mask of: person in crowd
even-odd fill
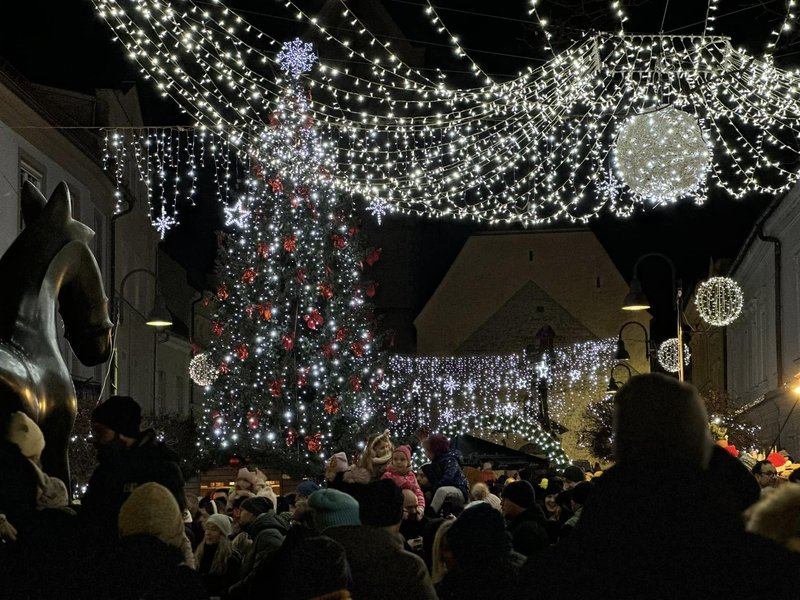
[[[292,522],[307,526],[311,526],[311,519],[310,510],[308,506],[308,498],[316,491],[320,489],[319,485],[313,481],[309,480],[305,480],[300,483],[296,489],[295,504],[295,508],[291,516]]]
[[[501,499],[490,491],[489,487],[486,483],[478,482],[471,488],[470,497],[471,502],[487,502],[494,508],[499,511],[501,510]]]
[[[345,452],[337,452],[330,457],[326,466],[325,475],[325,480],[329,485],[333,482],[340,481],[349,468],[348,458]]]
[[[524,557],[513,551],[501,515],[486,503],[479,503],[463,511],[444,534],[446,545],[443,555],[447,570],[436,588],[440,600],[462,600],[466,598],[480,598],[484,600],[504,599],[509,597],[509,593],[517,584],[520,566],[524,563]],[[531,587],[530,592],[537,591],[536,587]]]
[[[421,516],[424,511],[425,505],[425,498],[414,473],[411,469],[411,450],[409,446],[405,445],[401,445],[394,449],[392,456],[391,463],[387,465],[386,470],[382,478],[392,480],[399,488],[411,490],[417,498],[418,502],[418,511]]]
[[[746,519],[748,509],[758,501],[761,493],[761,489],[749,469],[741,461],[733,457],[724,447],[714,444],[708,468],[708,476],[712,487],[718,491],[719,499],[728,505],[729,510],[741,515]]]
[[[252,540],[243,526],[241,522],[241,506],[248,497],[237,497],[232,504],[231,517],[233,521],[233,537],[232,541],[234,549],[240,556],[244,556],[252,543]]]
[[[762,491],[766,489],[769,490],[778,486],[778,473],[776,467],[768,460],[763,460],[756,462],[751,471]]]
[[[241,504],[239,517],[242,530],[247,534],[252,542],[246,550],[242,559],[241,580],[230,588],[229,592],[232,597],[239,598],[245,598],[251,595],[253,579],[251,575],[255,573],[258,565],[267,561],[280,547],[289,529],[289,520],[282,515],[278,515],[275,511],[275,506],[272,500],[264,496],[255,496],[245,499]]]
[[[582,481],[570,490],[571,494],[571,499],[570,497],[572,515],[564,524],[561,530],[561,537],[568,536],[578,523],[584,507],[592,491],[592,483],[588,481]]]
[[[437,466],[436,466],[431,463],[427,463],[422,465],[418,471],[416,472],[417,480],[426,502],[426,506],[429,507],[433,498],[434,492],[432,481],[437,481],[440,477],[440,472]]]
[[[141,407],[133,398],[126,396],[113,396],[93,409],[91,417],[92,441],[96,449],[99,463],[89,481],[87,490],[81,501],[80,515],[86,538],[98,551],[116,542],[117,520],[121,506],[138,486],[150,482],[159,483],[171,491],[182,513],[186,506],[183,477],[179,467],[177,455],[164,444],[157,441],[155,432],[151,429],[140,431],[141,417]]]
[[[457,519],[443,520],[437,530],[433,539],[431,553],[431,580],[435,587],[443,580],[447,572],[447,566],[453,562],[452,555],[446,539],[446,533]]]
[[[404,550],[402,538],[399,531],[403,516],[403,499],[401,490],[390,481],[380,480],[367,485],[360,502],[336,490],[321,490],[312,495],[309,502],[313,510],[315,525],[318,531],[340,543],[344,547],[351,570],[353,582],[352,595],[356,600],[378,598],[383,600],[424,599],[435,599],[436,595],[426,567],[422,559]]]
[[[217,596],[223,599],[227,597],[228,589],[239,580],[241,564],[241,556],[234,551],[230,538],[232,531],[232,519],[226,515],[220,514],[210,515],[205,524],[205,531],[203,539],[195,551],[195,558],[198,572],[202,575],[208,592],[212,597]]]
[[[424,514],[419,512],[418,505],[418,499],[415,493],[409,489],[402,489],[401,491],[403,498],[403,520],[400,527],[400,532],[407,544],[415,553],[420,554],[422,549],[422,532],[427,524],[429,519]]]
[[[584,600],[647,598],[651,599],[721,597],[738,600],[757,598],[795,598],[800,587],[800,563],[784,548],[745,532],[741,516],[719,497],[725,492],[714,486],[707,470],[713,447],[705,408],[696,389],[660,373],[633,376],[614,397],[613,436],[616,465],[594,480],[592,492],[571,535],[530,559],[524,568],[518,596],[529,597],[531,589],[551,600],[580,598]],[[573,577],[588,565],[603,577]],[[753,577],[753,573],[782,573],[782,577]]]
[[[297,487],[295,491],[296,495],[295,500],[295,504],[298,502],[307,502],[308,498],[315,492],[319,490],[320,486],[315,482],[311,480],[303,480]]]
[[[182,515],[172,491],[155,482],[147,482],[137,486],[120,508],[118,517],[119,541],[114,551],[108,555],[99,558],[100,564],[94,566],[92,582],[86,586],[86,597],[113,600],[138,600],[144,598],[156,600],[184,600],[205,599],[209,597],[201,577],[193,568],[194,560],[188,540],[185,536]]]
[[[437,468],[436,473],[430,472],[436,479],[428,479],[434,495],[431,502],[434,512],[438,512],[444,497],[452,491],[446,488],[454,488],[462,494],[464,503],[468,500],[469,490],[467,481],[462,471],[457,452],[450,449],[450,442],[445,436],[438,434],[431,434],[423,443],[423,447],[428,457]]]
[[[256,489],[258,485],[258,475],[254,467],[242,467],[238,470],[235,482],[233,492],[227,496],[227,503],[225,512],[230,513],[232,510],[233,501],[239,498],[248,498],[256,495]]]
[[[766,496],[753,507],[747,526],[748,531],[773,541],[785,547],[793,553],[800,553],[800,484],[788,484],[782,486],[773,493]]]
[[[563,478],[563,490],[571,490],[579,483],[585,481],[585,474],[583,469],[576,465],[570,465],[564,469]]]
[[[496,481],[496,476],[493,469],[493,465],[491,461],[487,461],[482,464],[480,474],[480,482],[487,484]]]
[[[388,429],[380,433],[371,434],[365,448],[357,465],[353,465],[343,476],[343,480],[347,483],[365,484],[381,478],[387,465],[391,460],[393,452],[393,447]]]
[[[325,536],[301,537],[295,541],[287,537],[283,550],[287,556],[286,567],[283,571],[283,600],[347,600],[352,597],[348,589],[350,582],[350,570],[345,550],[339,543]]]
[[[522,480],[507,484],[502,494],[501,503],[501,510],[506,522],[508,530],[512,537],[512,544],[515,551],[527,557],[534,555],[544,549],[548,544],[548,538],[545,526],[545,517],[536,501],[534,487],[527,481]]]

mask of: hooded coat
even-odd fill
[[[448,486],[455,487],[461,491],[466,502],[469,497],[469,489],[467,480],[461,468],[458,454],[453,450],[447,450],[436,457],[433,462],[439,470],[441,475],[437,481],[431,482],[434,493],[438,488]]]

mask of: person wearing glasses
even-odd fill
[[[761,489],[772,488],[777,487],[778,483],[778,475],[776,467],[768,460],[763,460],[757,462],[752,468],[752,473]]]

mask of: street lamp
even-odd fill
[[[621,381],[615,380],[614,376],[614,372],[617,368],[621,367],[627,370],[628,374],[628,380],[632,377],[635,370],[623,363],[618,363],[611,367],[609,374],[609,383],[606,391],[611,394],[615,394],[625,382]]]
[[[659,257],[669,265],[671,275],[672,293],[675,303],[677,315],[677,337],[678,371],[679,380],[684,382],[684,360],[682,314],[682,292],[681,281],[676,278],[675,266],[671,259],[662,253],[652,252],[643,255],[637,259],[633,269],[633,276],[628,294],[624,297],[622,309],[629,311],[638,311],[650,308],[650,304],[642,290],[641,283],[637,277],[639,265],[646,259],[652,257]]]
[[[125,285],[131,276],[138,273],[144,273],[154,278],[155,290],[153,307],[148,313],[145,319],[145,324],[158,330],[171,326],[173,322],[172,317],[166,305],[165,298],[158,291],[158,280],[156,275],[152,270],[145,268],[138,268],[130,271],[122,278],[119,293],[115,294],[113,316],[113,320],[116,328],[122,321],[121,303],[124,298]],[[115,332],[114,347],[114,352],[112,360],[112,368],[113,374],[111,384],[113,396],[118,393],[118,351]]]
[[[645,358],[650,361],[652,354],[651,341],[649,337],[648,332],[644,325],[636,321],[628,321],[621,326],[618,335],[617,345],[614,356],[614,359],[618,361],[625,361],[630,360],[630,355],[625,345],[622,335],[624,330],[629,326],[633,325],[641,328],[644,334],[645,354]]]

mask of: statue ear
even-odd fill
[[[72,217],[72,212],[71,199],[68,186],[63,180],[56,187],[49,199],[47,203],[47,211],[52,219],[58,222],[68,222]]]
[[[22,188],[21,199],[21,206],[24,222],[27,227],[29,225],[38,218],[47,203],[47,198],[29,181],[25,181]]]

